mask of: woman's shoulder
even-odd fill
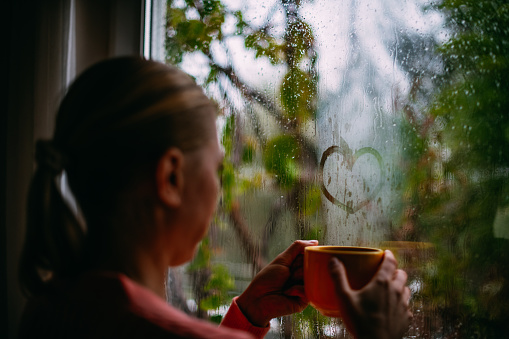
[[[229,328],[220,327],[207,321],[195,318],[171,306],[149,290],[141,286],[124,276],[119,277],[128,300],[128,306],[130,311],[135,317],[152,326],[156,329],[173,333],[176,337],[189,338],[253,338],[250,334]]]
[[[27,305],[20,330],[20,338],[29,338],[34,334],[40,335],[48,335],[55,338],[62,337],[94,338],[109,337],[115,337],[136,338],[140,337],[165,338],[253,338],[248,333],[227,328],[218,327],[206,321],[194,318],[171,306],[149,290],[133,281],[124,275],[112,272],[94,272],[82,276],[74,285],[63,287],[60,291],[32,299]]]

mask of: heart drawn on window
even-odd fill
[[[381,156],[378,151],[371,147],[365,147],[357,150],[354,154],[344,139],[341,138],[340,142],[340,146],[330,146],[323,154],[320,163],[321,184],[322,192],[329,201],[341,208],[350,214],[354,214],[373,200],[383,186],[385,174],[383,168],[383,161]],[[375,185],[368,189],[368,194],[357,201],[342,202],[331,194],[328,190],[324,182],[324,166],[328,158],[335,153],[336,153],[343,157],[341,164],[342,168],[351,172],[353,178],[357,175],[353,173],[353,168],[358,159],[362,157],[371,155],[375,158],[378,165],[379,177]],[[353,188],[346,187],[342,187],[346,190],[350,190]],[[359,180],[363,180],[363,178],[358,178]]]

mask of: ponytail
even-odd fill
[[[22,290],[27,295],[35,295],[43,293],[47,288],[51,280],[56,277],[71,277],[80,271],[85,234],[77,219],[64,200],[57,184],[57,178],[62,172],[65,165],[65,159],[59,151],[54,148],[51,142],[39,141],[36,146],[36,152],[37,168],[30,185],[28,199],[25,241],[21,256],[19,273]]]

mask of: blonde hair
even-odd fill
[[[43,292],[51,279],[55,277],[73,277],[87,267],[84,257],[90,238],[107,240],[109,231],[104,224],[120,192],[129,186],[136,174],[155,164],[168,147],[177,147],[184,152],[199,148],[215,136],[215,106],[191,77],[177,68],[137,57],[123,57],[104,61],[89,68],[73,83],[62,102],[58,111],[54,136],[51,141],[38,141],[36,151],[37,168],[31,182],[28,200],[26,237],[20,263],[20,281],[25,294],[38,294]],[[83,212],[89,229],[85,232],[63,199],[55,179],[62,171],[66,172],[71,190]]]

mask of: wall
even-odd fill
[[[0,316],[0,337],[15,338],[19,319],[25,301],[17,284],[17,263],[23,240],[26,195],[34,163],[34,143],[38,138],[51,138],[56,109],[69,81],[88,66],[104,58],[121,55],[141,54],[143,0],[43,0],[39,1],[10,1],[1,15],[7,25],[7,51],[4,62],[8,64],[2,78],[9,89],[1,94],[7,109],[1,111],[0,122],[0,189],[2,193],[0,200],[0,310],[8,316]]]

